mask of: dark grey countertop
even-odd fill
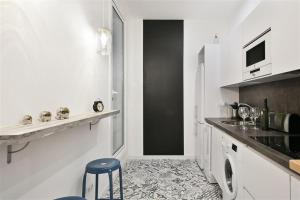
[[[265,145],[262,144],[250,138],[249,136],[277,136],[284,135],[284,133],[276,131],[270,130],[266,131],[259,129],[252,129],[250,128],[246,130],[242,130],[241,127],[228,125],[221,123],[221,121],[232,121],[232,119],[220,118],[207,118],[205,119],[207,123],[216,127],[225,132],[232,137],[250,147],[269,158],[279,164],[289,169],[289,160],[293,160],[294,159],[290,157]]]

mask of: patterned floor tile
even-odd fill
[[[158,160],[130,160],[123,172],[124,196],[125,200],[161,200],[165,199],[172,200],[196,200],[200,199],[207,200],[221,200],[221,191],[218,185],[208,183],[205,177],[199,168],[196,162],[192,160],[156,159]],[[114,198],[119,197],[119,183],[117,178],[114,182]]]

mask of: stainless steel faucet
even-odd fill
[[[244,106],[249,108],[249,110],[252,108],[254,108],[248,104],[244,103],[238,103],[238,108]]]

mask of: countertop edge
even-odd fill
[[[209,124],[218,128],[226,133],[230,136],[249,147],[263,155],[278,164],[298,175],[300,175],[300,165],[299,166],[295,168],[295,163],[292,164],[293,168],[291,168],[291,160],[298,161],[300,162],[300,160],[296,160],[284,154],[264,145],[257,142],[247,137],[247,138],[241,134],[237,134],[227,128],[226,129],[226,125],[223,125],[217,122],[221,121],[221,118],[205,118],[205,121]]]

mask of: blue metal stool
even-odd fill
[[[67,197],[64,197],[56,199],[54,200],[86,200],[86,199],[81,197],[75,196],[71,196]]]
[[[120,191],[120,200],[123,200],[123,194],[122,175],[122,171],[120,161],[116,159],[112,158],[102,158],[104,159],[99,159],[89,162],[86,166],[86,167],[83,179],[82,193],[82,197],[85,197],[86,189],[86,179],[87,173],[94,174],[96,175],[95,198],[95,200],[106,200],[104,199],[98,199],[98,175],[101,174],[108,173],[109,177],[109,182],[110,196],[109,200],[113,200],[113,187],[112,172],[118,169],[119,171]]]

